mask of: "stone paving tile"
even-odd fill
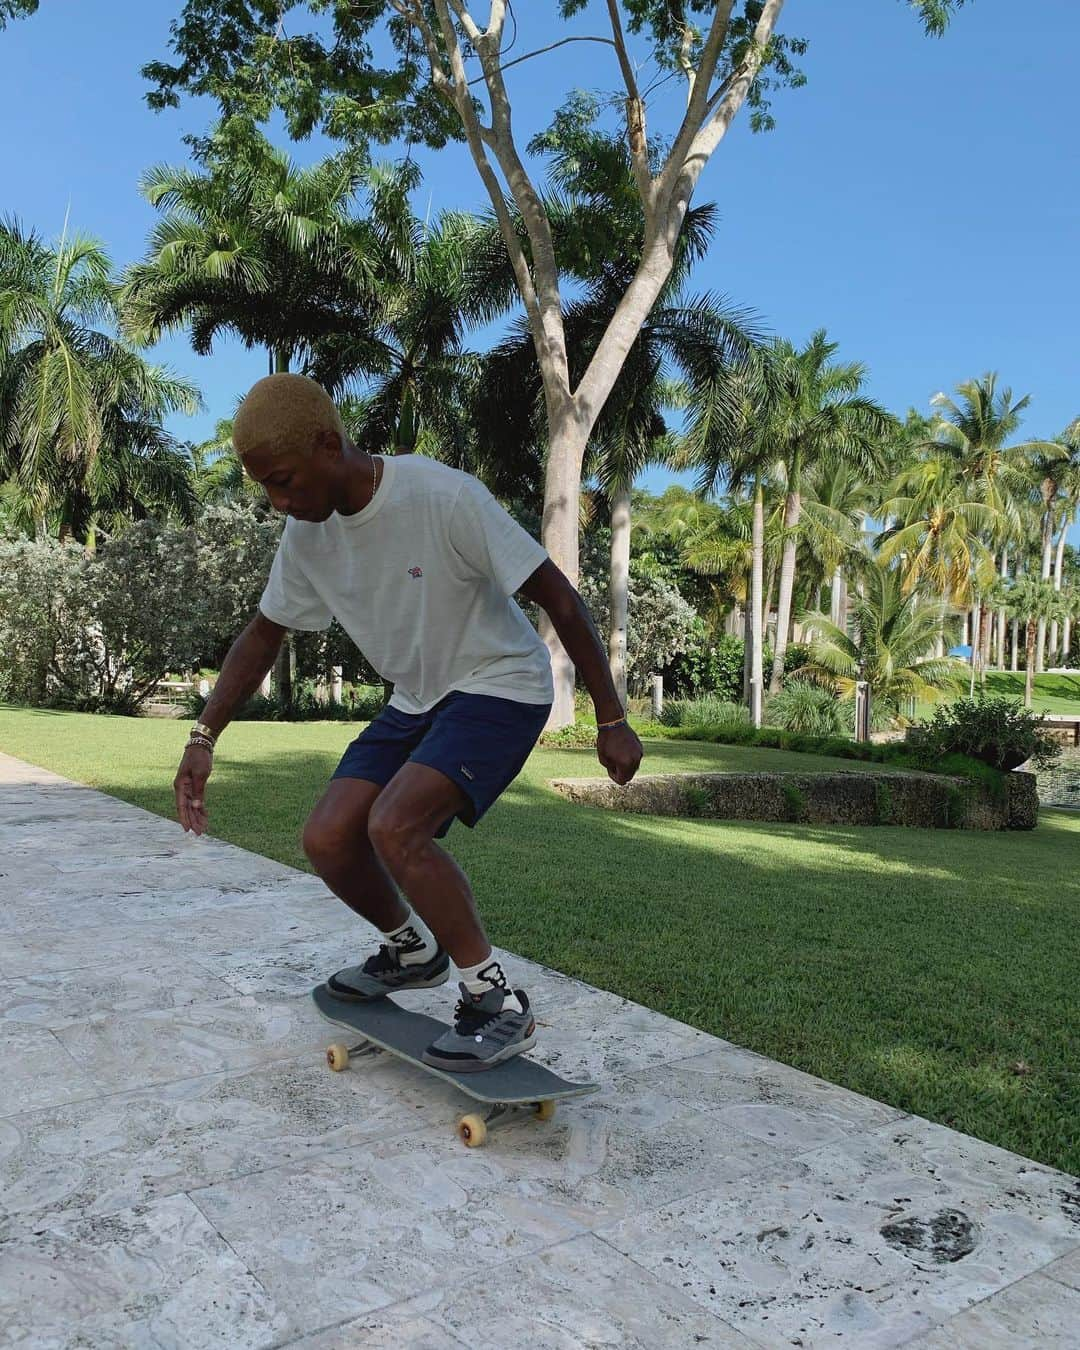
[[[193,1201],[274,1299],[294,1338],[400,1301],[403,1291],[422,1291],[444,1282],[448,1271],[462,1285],[476,1279],[497,1288],[494,1267],[517,1256],[531,1256],[583,1229],[558,1210],[506,1183],[506,1168],[488,1150],[464,1150],[450,1129],[444,1126],[342,1152],[299,1166],[288,1166],[192,1192]]]
[[[1080,1291],[1080,1244],[1076,1249],[1059,1260],[1044,1268],[1042,1274],[1066,1284],[1075,1290]]]
[[[1075,1350],[1080,1343],[1080,1293],[1039,1275],[1035,1274],[984,1300],[917,1342],[918,1350]]]
[[[733,1328],[705,1312],[671,1286],[657,1280],[589,1234],[500,1267],[491,1282],[461,1283],[403,1305],[418,1311],[438,1327],[461,1338],[453,1344],[477,1345],[477,1328],[497,1328],[499,1344],[535,1347],[539,1350],[578,1350],[581,1346],[633,1350],[680,1350],[684,1347],[713,1347],[717,1350],[750,1350],[754,1344]]]
[[[42,1225],[66,1216],[104,1214],[322,1154],[331,1155],[367,1141],[394,1137],[437,1123],[444,1129],[460,1110],[460,1094],[436,1080],[402,1078],[391,1063],[369,1065],[362,1073],[331,1074],[321,1054],[303,1056],[242,1073],[217,1073],[12,1116],[0,1121],[0,1231]]]
[[[416,1313],[408,1303],[389,1308],[384,1308],[367,1315],[288,1342],[288,1350],[470,1350],[476,1341],[463,1341]]]
[[[828,1143],[904,1118],[906,1113],[737,1046],[721,1044],[718,1048],[648,1071],[648,1081],[653,1088],[695,1108],[712,1113],[732,1129],[768,1143],[774,1149],[798,1156]]]
[[[57,974],[41,974],[0,983],[0,1018],[5,1022],[60,1028],[101,1013],[122,1013],[153,1009],[166,1010],[235,996],[235,991],[222,980],[189,962],[175,962],[138,969],[126,964],[110,966],[97,965]]]
[[[617,1248],[753,1338],[785,1337],[809,1346],[847,1340],[860,1347],[901,1345],[1076,1246],[1080,1228],[1061,1198],[1075,1184],[1069,1177],[930,1123],[911,1118],[837,1143],[689,1199],[654,1210],[598,1231]]]
[[[253,1350],[276,1343],[284,1329],[284,1320],[265,1291],[189,1199],[177,1195],[150,1204],[95,1217],[66,1220],[0,1242],[0,1321],[4,1346],[19,1350],[51,1350],[79,1346],[103,1350],[153,1346],[165,1350]]]
[[[47,1028],[0,1021],[0,1116],[99,1095],[100,1088],[82,1066],[72,1059],[54,1033]]]
[[[106,1092],[130,1090],[151,1083],[163,1083],[222,1070],[246,1070],[261,1063],[307,1053],[317,1056],[326,1048],[326,1026],[311,1004],[295,999],[273,1001],[242,996],[165,1010],[156,1009],[123,1015],[97,1015],[62,1028],[53,1033],[78,1066]]]

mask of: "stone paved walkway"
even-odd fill
[[[563,1106],[553,1123],[526,1121],[495,1132],[485,1149],[464,1150],[452,1130],[464,1102],[452,1089],[393,1060],[332,1076],[322,1060],[330,1030],[308,1003],[309,987],[360,950],[356,920],[313,878],[219,841],[186,839],[177,825],[0,754],[0,1345],[39,1348],[252,1348],[626,1347],[849,1346],[999,1347],[1080,1346],[1080,1189],[1074,1179],[783,1066],[616,997],[510,956],[512,971],[529,989],[542,1021],[542,1058],[565,1074],[597,1076],[603,1092]],[[452,998],[445,988],[413,1001],[444,1014]]]

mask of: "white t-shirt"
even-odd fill
[[[326,522],[287,521],[259,608],[268,619],[290,629],[323,631],[335,617],[372,666],[396,687],[390,704],[406,713],[426,712],[452,690],[491,695],[531,704],[552,702],[553,686],[548,649],[511,596],[548,557],[543,547],[515,522],[478,479],[418,454],[382,458],[382,479],[372,502],[351,517],[333,513]]]

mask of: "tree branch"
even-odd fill
[[[645,122],[645,108],[627,50],[618,7],[618,0],[607,0],[607,6],[615,47],[627,92],[626,108],[627,136],[636,185],[647,220],[651,217],[654,192],[654,187],[649,163]]]
[[[517,274],[513,248],[518,250],[535,308],[528,316],[540,366],[545,378],[545,387],[553,372],[564,397],[569,397],[569,377],[558,270],[548,215],[514,144],[510,103],[498,61],[501,42],[501,16],[497,28],[493,16],[505,13],[503,0],[492,6],[493,22],[476,43],[488,91],[491,110],[491,128],[486,140],[496,157],[524,223],[532,251],[532,267],[530,273],[508,213],[498,219]],[[458,107],[468,134],[470,124],[475,128],[477,120],[468,92],[460,46],[449,10],[451,4],[459,17],[464,11],[464,0],[434,0],[445,43],[450,53],[456,86],[461,90]],[[496,212],[507,210],[499,188]],[[483,176],[484,170],[474,153],[474,158]],[[493,184],[498,182],[487,163]],[[492,186],[487,186],[494,205]]]
[[[765,58],[784,0],[766,0],[748,56],[740,66],[735,69],[709,102],[708,115],[691,143],[682,172],[677,180],[680,196],[684,177],[689,183],[689,191],[692,192],[703,167],[726,133],[732,121],[744,102]]]
[[[610,39],[596,36],[584,35],[567,37],[545,47],[537,49],[498,67],[500,73],[539,55],[547,53],[568,44],[578,42],[593,42],[605,45],[614,45]],[[469,81],[470,86],[475,84],[484,82],[486,78],[483,74]]]
[[[702,123],[709,91],[728,31],[735,0],[720,0],[715,9],[698,68],[691,85],[686,112],[665,165],[659,177],[664,197],[673,188],[690,146]]]

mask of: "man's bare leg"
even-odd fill
[[[377,857],[460,971],[487,960],[492,948],[477,915],[470,884],[452,857],[434,841],[434,834],[445,821],[469,804],[462,788],[440,772],[425,765],[407,762],[379,795],[368,816],[368,836]]]
[[[309,816],[303,834],[303,850],[327,886],[355,912],[368,920],[382,932],[391,932],[406,921],[408,909],[401,899],[394,881],[378,858],[368,836],[368,817],[383,788],[364,779],[334,779]]]

